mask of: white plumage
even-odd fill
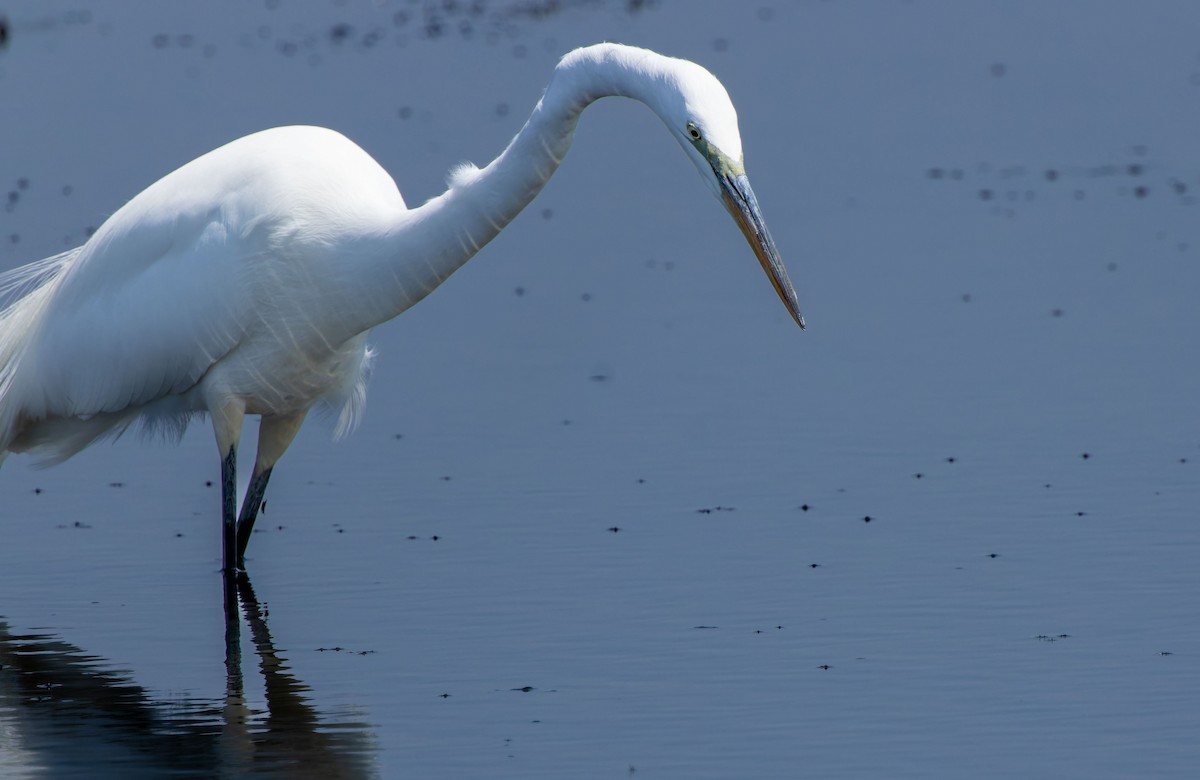
[[[580,112],[600,96],[619,95],[640,100],[656,112],[738,223],[794,319],[803,327],[796,298],[745,176],[736,113],[721,83],[700,66],[631,47],[602,44],[568,53],[526,125],[499,157],[482,170],[465,163],[450,174],[448,192],[410,211],[391,177],[367,153],[336,131],[313,127],[280,127],[241,138],[196,159],[151,185],[108,219],[82,247],[0,275],[0,430],[0,460],[9,452],[29,452],[50,463],[64,460],[104,435],[119,434],[136,421],[169,434],[180,434],[195,415],[210,414],[222,459],[225,569],[233,571],[235,455],[244,414],[263,416],[253,482],[236,526],[238,567],[271,470],[314,403],[327,403],[339,411],[337,435],[350,431],[360,416],[372,357],[366,341],[369,330],[421,300],[488,242],[538,194],[567,152]]]
[[[204,411],[214,394],[246,398],[248,414],[295,414],[323,399],[343,408],[338,431],[347,431],[361,402],[369,354],[360,336],[330,344],[322,337],[322,323],[332,316],[323,310],[322,280],[350,260],[343,247],[364,231],[383,226],[405,203],[391,179],[365,152],[338,133],[320,128],[290,127],[260,132],[219,148],[178,169],[139,194],[102,225],[85,245],[50,261],[48,268],[22,267],[7,278],[47,277],[36,290],[0,313],[0,442],[12,451],[30,450],[54,462],[69,457],[115,427],[118,432],[139,416],[152,425],[180,431],[189,415]]]

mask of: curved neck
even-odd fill
[[[500,155],[482,170],[466,164],[451,173],[448,191],[417,208],[402,212],[381,236],[383,253],[371,262],[371,272],[359,266],[351,304],[359,314],[353,327],[362,326],[358,333],[394,317],[422,299],[471,258],[516,217],[546,185],[568,151],[582,110],[601,97],[622,95],[647,102],[640,86],[647,62],[614,55],[611,48],[600,46],[578,52],[562,61],[528,121]]]

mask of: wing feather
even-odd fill
[[[404,205],[389,176],[352,142],[328,129],[278,128],[242,138],[197,159],[159,180],[118,210],[82,247],[0,275],[0,426],[0,451],[37,448],[64,458],[105,433],[121,431],[140,415],[161,427],[181,429],[190,414],[204,410],[205,400],[190,392],[216,364],[241,366],[268,396],[271,384],[290,381],[285,373],[270,374],[253,361],[272,355],[292,360],[293,373],[304,371],[305,345],[291,342],[301,335],[332,356],[344,347],[320,344],[323,276],[338,258],[332,247],[356,218],[353,208],[371,209],[371,198],[382,194],[387,208]],[[349,387],[331,388],[348,401],[340,429],[349,428],[362,397]],[[364,346],[358,343],[355,359],[364,371],[369,363]],[[302,397],[313,378],[297,379]],[[344,377],[358,381],[359,372],[345,366]],[[79,421],[78,432],[68,431],[70,420]]]

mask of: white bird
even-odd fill
[[[0,361],[0,461],[10,452],[31,452],[49,464],[63,461],[105,436],[118,436],[134,423],[178,437],[197,414],[210,416],[221,458],[223,570],[244,569],[244,554],[270,475],[311,408],[319,402],[340,408],[335,437],[352,430],[362,411],[371,361],[367,333],[420,301],[496,236],[542,189],[567,153],[582,109],[603,96],[624,96],[642,102],[658,115],[713,192],[737,222],[793,319],[804,328],[797,298],[746,176],[736,113],[725,88],[710,72],[695,63],[617,44],[597,44],[564,55],[528,121],[500,155],[482,170],[465,163],[450,173],[447,192],[409,210],[391,176],[362,149],[335,130],[298,126],[265,130],[233,141],[169,173],[119,209],[80,247],[0,275]],[[244,416],[262,416],[254,472],[239,514],[236,505],[236,455]]]

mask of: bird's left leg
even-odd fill
[[[237,477],[236,454],[245,413],[244,403],[236,399],[227,399],[218,404],[209,404],[210,414],[219,451],[222,459],[221,472],[222,506],[222,569],[228,578],[233,575],[236,552],[236,511]]]
[[[263,416],[260,423],[258,447],[253,474],[237,522],[237,569],[245,570],[244,557],[257,515],[261,507],[268,482],[275,464],[294,439],[305,418],[306,411],[294,415],[282,416]]]

